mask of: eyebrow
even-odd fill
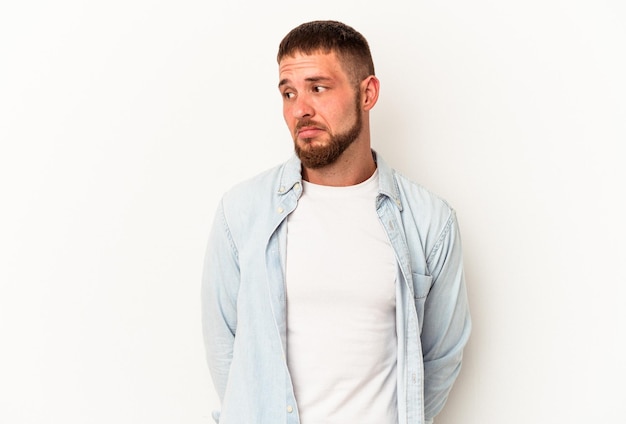
[[[306,83],[307,82],[311,82],[315,83],[316,82],[320,82],[331,81],[331,77],[317,76],[313,76],[311,77],[305,78]],[[289,83],[289,79],[283,79],[279,82],[278,86],[279,88]]]

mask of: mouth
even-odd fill
[[[314,127],[306,127],[299,129],[297,132],[297,136],[300,138],[313,138],[321,133],[322,131],[321,129]]]
[[[314,125],[302,125],[296,127],[296,137],[304,139],[310,139],[315,137],[319,135],[325,131],[323,127]]]

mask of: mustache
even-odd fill
[[[300,131],[303,127],[314,127],[319,129],[326,130],[325,126],[313,120],[308,119],[304,119],[299,121],[298,121],[296,126],[295,128],[296,132]]]

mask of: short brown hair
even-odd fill
[[[292,56],[297,53],[310,54],[320,51],[326,53],[332,52],[336,53],[345,70],[357,84],[368,76],[374,75],[374,66],[367,40],[353,28],[339,21],[314,21],[302,24],[292,30],[284,37],[279,46],[277,58],[278,64],[285,56]]]

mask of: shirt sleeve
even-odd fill
[[[421,337],[424,366],[424,375],[425,417],[427,421],[432,420],[442,409],[460,370],[464,348],[471,330],[471,322],[463,270],[461,240],[455,214],[452,210],[450,216],[437,242],[427,257],[427,262],[433,281],[425,302],[423,325]]]
[[[202,327],[208,366],[217,392],[222,402],[224,398],[233,352],[237,323],[237,313],[236,302],[240,278],[237,249],[231,235],[224,212],[223,201],[218,208],[210,234],[204,263],[201,290]]]

